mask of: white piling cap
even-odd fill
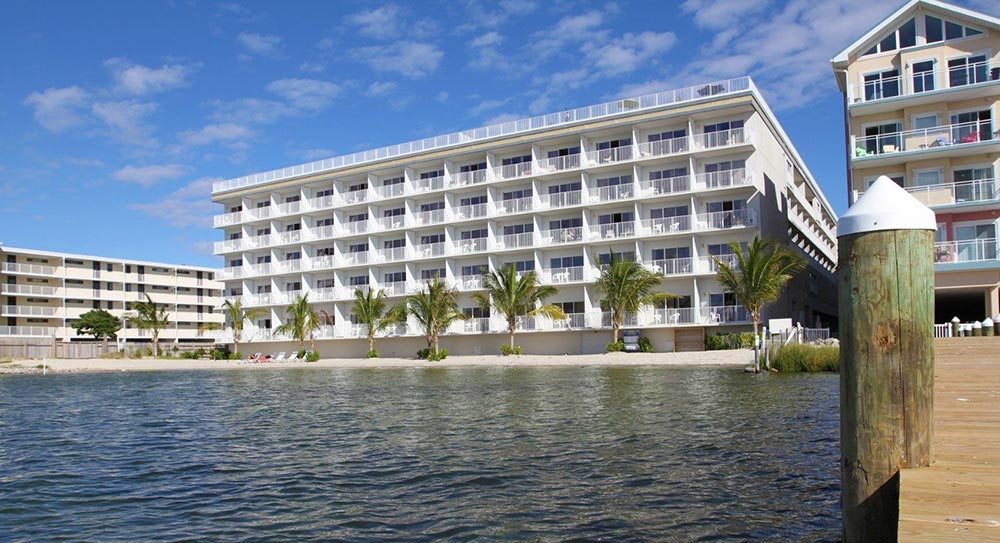
[[[838,237],[861,233],[890,230],[936,230],[935,213],[886,176],[880,176],[848,210],[838,221]]]
[[[988,317],[980,324],[984,327],[991,327],[994,325],[994,321]]]

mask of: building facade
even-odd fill
[[[560,289],[551,300],[569,316],[566,320],[524,319],[518,341],[529,353],[601,353],[610,338],[610,320],[593,285],[601,264],[614,255],[635,260],[667,276],[661,288],[679,297],[630,317],[628,327],[641,328],[657,350],[703,348],[705,331],[748,329],[748,313],[716,283],[714,258],[732,262],[729,241],[746,243],[757,234],[799,248],[810,268],[792,282],[788,292],[770,311],[810,325],[835,318],[836,300],[831,274],[836,260],[835,216],[816,183],[749,78],[745,77],[495,125],[219,182],[213,188],[213,198],[224,210],[213,221],[224,237],[214,249],[224,260],[225,294],[265,313],[246,328],[242,339],[272,347],[283,341],[272,332],[284,320],[286,304],[304,294],[325,320],[317,336],[324,355],[362,356],[367,346],[351,312],[354,289],[385,289],[392,304],[415,292],[437,275],[460,291],[460,306],[469,319],[455,325],[441,342],[453,353],[494,353],[505,338],[502,320],[475,307],[470,294],[482,289],[484,273],[514,265],[518,271],[535,270],[542,282]],[[425,343],[413,322],[391,329],[380,343],[382,354],[410,355]]]
[[[0,338],[54,338],[61,341],[91,341],[93,336],[79,335],[71,326],[82,314],[94,309],[103,309],[120,318],[128,310],[130,302],[145,301],[147,293],[154,302],[165,305],[170,325],[159,334],[160,342],[213,343],[221,331],[210,329],[223,325],[224,317],[220,310],[223,284],[214,279],[217,270],[203,268],[15,248],[0,245],[0,294],[2,298]],[[147,342],[152,339],[148,331],[132,328],[126,324],[118,334],[119,340]]]
[[[995,179],[1000,160],[1000,135],[992,121],[1000,112],[1000,19],[933,0],[913,0],[900,8],[833,59],[834,72],[845,98],[849,193],[852,203],[878,176],[887,175],[936,212],[938,226],[934,251],[936,322],[946,322],[957,316],[966,322],[1000,314],[1000,265],[996,236],[1000,223],[1000,188]]]

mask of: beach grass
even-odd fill
[[[770,363],[772,368],[780,372],[839,372],[839,346],[817,346],[805,344],[790,344],[781,347],[772,352]]]

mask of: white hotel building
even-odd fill
[[[76,341],[93,340],[92,336],[78,334],[70,325],[84,313],[101,308],[120,318],[127,311],[129,302],[145,301],[147,293],[154,302],[165,305],[170,326],[160,332],[161,345],[168,342],[213,344],[220,332],[210,329],[225,322],[221,312],[223,283],[213,280],[217,270],[205,268],[15,248],[0,244],[0,342],[14,343],[35,338],[54,338],[59,341]],[[151,332],[126,326],[117,335],[127,342],[151,342]]]
[[[675,300],[632,316],[629,327],[640,328],[658,351],[703,348],[705,333],[748,329],[747,312],[716,283],[713,258],[730,259],[728,242],[760,235],[798,248],[810,265],[770,310],[771,316],[789,316],[807,326],[836,319],[836,297],[832,273],[836,259],[835,213],[749,77],[743,77],[495,125],[223,181],[213,186],[213,200],[224,208],[213,223],[224,234],[214,251],[224,258],[225,295],[266,312],[244,332],[244,339],[261,345],[243,350],[279,350],[292,345],[271,331],[284,320],[287,303],[306,293],[314,308],[330,316],[317,335],[323,355],[358,356],[365,352],[364,331],[352,321],[353,290],[360,288],[384,289],[396,303],[437,275],[459,290],[462,309],[471,318],[454,326],[441,342],[452,353],[494,353],[505,338],[502,320],[475,307],[470,295],[482,287],[482,273],[508,266],[535,271],[543,283],[559,287],[552,300],[568,314],[567,320],[525,319],[517,341],[530,353],[600,353],[611,337],[609,318],[594,287],[599,265],[613,252],[665,274],[661,289],[679,295]],[[384,355],[410,355],[425,343],[413,322],[393,328],[377,345]]]

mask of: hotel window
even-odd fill
[[[513,266],[516,272],[522,272],[533,271],[535,268],[535,264],[534,260],[525,260],[519,261],[511,262],[504,264],[503,268],[506,268],[508,266]]]
[[[690,295],[680,295],[678,296],[659,303],[659,309],[664,309],[668,308],[673,309],[683,309],[692,307],[692,299]]]
[[[270,200],[264,200],[266,201],[258,202],[256,205],[257,209],[258,208],[270,207],[271,203]]]
[[[382,181],[382,186],[388,186],[401,184],[405,182],[405,179],[402,175],[397,177],[387,178]]]
[[[631,145],[631,138],[624,138],[616,140],[611,140],[597,143],[594,147],[598,150],[614,149],[621,147],[627,147]]]
[[[465,231],[461,232],[460,239],[464,240],[473,239],[479,239],[488,237],[488,229],[484,228],[480,229]]]
[[[433,234],[425,235],[421,236],[420,240],[420,244],[423,245],[442,243],[445,241],[445,233],[440,233],[438,234]]]
[[[634,251],[618,251],[620,252],[604,253],[598,255],[598,261],[599,265],[609,265],[613,256],[616,260],[620,260],[632,262],[635,261],[635,255]]]
[[[420,179],[431,179],[445,176],[443,170],[433,170],[426,172],[420,174]]]
[[[301,200],[301,196],[299,195],[292,195],[294,196],[289,196],[285,198],[285,203],[288,203],[297,202]]]
[[[349,277],[349,286],[356,286],[369,285],[369,275],[363,275],[361,276],[353,276]]]
[[[923,187],[941,184],[941,179],[942,173],[940,169],[935,169],[931,170],[914,171],[914,186]]]
[[[686,138],[686,129],[679,129],[677,130],[667,131],[650,134],[647,138],[649,142],[665,141],[682,138]]]
[[[229,212],[231,213],[235,213],[243,211],[242,210],[242,205],[237,205],[229,208]]]
[[[348,221],[349,223],[366,221],[368,218],[367,212],[363,212],[365,213],[351,214],[348,217]]]
[[[385,240],[383,243],[383,248],[386,249],[400,248],[406,246],[406,238],[398,238],[400,239]]]
[[[47,259],[31,257],[29,257],[25,260],[30,263],[48,263]],[[8,260],[11,261],[9,260],[15,256],[13,255],[8,255]]]
[[[316,220],[315,226],[318,227],[330,226],[334,225],[334,218],[330,217],[331,218],[320,219]]]
[[[466,265],[461,267],[461,276],[480,276],[488,274],[488,264],[477,264],[475,265]]]
[[[502,193],[502,200],[504,201],[525,198],[530,198],[532,195],[532,188],[527,188],[523,189],[505,192]]]
[[[257,285],[256,288],[256,293],[259,294],[267,294],[271,293],[271,285],[269,284],[265,284],[263,285]]]
[[[290,224],[286,225],[285,230],[287,232],[293,231],[297,231],[301,230],[301,223],[292,223],[294,224]]]
[[[487,162],[478,163],[460,166],[460,172],[462,173],[483,170],[485,170],[487,166]]]
[[[709,295],[709,303],[711,307],[717,307],[734,306],[738,305],[735,295],[731,293],[717,293]]]
[[[935,90],[935,78],[934,73],[935,63],[932,59],[926,61],[914,62],[911,67],[913,74],[913,92],[917,93]]]
[[[383,217],[390,217],[401,216],[405,215],[405,207],[401,207],[397,208],[387,209],[383,210]]]
[[[947,40],[951,40],[975,36],[984,34],[976,28],[966,27],[957,23],[946,21],[930,15],[925,15],[925,19],[926,39],[927,43],[935,43]]]
[[[989,80],[989,68],[986,55],[976,55],[948,60],[949,83],[950,87],[955,87],[985,82]]]
[[[237,240],[242,238],[242,232],[232,232],[231,234],[230,232],[228,239],[231,240]]]
[[[673,247],[669,248],[652,249],[651,256],[652,260],[668,260],[686,258],[690,258],[691,254],[690,247]]]
[[[649,178],[651,180],[670,179],[684,177],[688,176],[688,171],[687,167],[678,167],[669,169],[650,171]]]
[[[658,219],[670,217],[681,217],[689,215],[689,207],[685,204],[680,206],[675,206],[659,208],[654,208],[650,210],[650,219]]]
[[[315,193],[315,198],[321,198],[331,196],[333,196],[335,191],[331,188],[326,189],[320,190]]]
[[[67,266],[68,265],[73,265],[80,266],[84,265],[84,261],[68,259],[66,261]]]
[[[399,272],[392,272],[384,274],[384,282],[387,283],[406,282],[406,271],[401,271]]]
[[[938,126],[938,116],[934,113],[929,115],[919,115],[913,117],[913,129],[930,129]]]
[[[899,69],[892,69],[864,75],[864,81],[865,99],[866,101],[899,96],[900,92]]]
[[[706,203],[706,211],[710,213],[716,212],[733,211],[745,209],[747,200],[742,199],[732,200],[713,202]]]
[[[598,216],[598,224],[602,225],[609,224],[615,224],[632,222],[634,219],[634,212],[630,211],[625,212],[621,212],[602,214]]]
[[[525,156],[520,156],[502,159],[501,165],[505,166],[531,162],[531,155],[523,155]]]
[[[487,204],[487,195],[482,195],[480,196],[476,196],[465,198],[460,198],[460,206],[470,206],[482,204]]]
[[[875,125],[871,125],[864,127],[863,149],[870,154],[879,154],[889,152],[894,152],[901,148],[901,140],[900,133],[902,129],[902,123],[898,122],[891,122]]]
[[[547,158],[554,158],[573,155],[576,155],[580,153],[580,146],[574,146],[551,151],[547,153]]]
[[[335,248],[333,246],[329,247],[325,247],[316,249],[315,256],[319,257],[326,256],[333,256]]]
[[[269,235],[271,233],[271,229],[268,227],[269,228],[264,228],[256,230],[256,235],[259,236]]]
[[[295,282],[287,282],[285,286],[285,292],[294,292],[302,290],[301,282],[297,281]]]
[[[707,125],[704,126],[703,131],[705,133],[721,132],[723,131],[740,129],[744,127],[744,120],[733,120],[731,121],[725,121]]]
[[[581,182],[573,182],[571,183],[564,183],[557,185],[553,185],[548,187],[548,194],[556,194],[560,193],[577,191],[581,190]]]
[[[728,243],[722,244],[709,244],[707,247],[709,256],[721,256],[734,254],[733,253]],[[747,243],[745,242],[740,242],[741,249],[745,252],[746,251]]]
[[[619,160],[626,160],[631,158],[631,138],[622,138],[622,139],[598,142],[595,147],[598,152],[597,157],[598,162],[614,161]]]
[[[241,267],[243,262],[241,257],[238,259],[234,259],[229,261],[229,266],[232,267]]]
[[[290,252],[286,253],[285,258],[286,261],[298,260],[301,259],[301,252],[299,251],[293,251],[295,252]]]
[[[904,175],[900,173],[901,174],[891,174],[885,175],[900,187],[905,187],[905,179]],[[865,180],[865,187],[870,188],[873,183],[879,178],[877,177],[866,177]]]
[[[984,110],[953,114],[951,115],[952,133],[952,143],[973,143],[973,142],[992,140],[992,135],[991,112],[988,108]]]
[[[628,185],[632,183],[632,175],[622,175],[613,177],[597,179],[597,188],[612,186],[624,185]]]
[[[511,235],[527,233],[533,233],[533,224],[528,223],[526,224],[508,225],[503,227],[503,235]]]
[[[350,244],[348,247],[348,253],[362,253],[368,251],[368,243],[361,243],[359,244]]]
[[[995,198],[995,183],[993,177],[993,167],[981,167],[979,168],[972,168],[958,169],[954,170],[954,190],[956,202],[966,202],[988,200]]]
[[[552,220],[549,223],[549,229],[551,230],[571,228],[577,228],[582,226],[582,218],[566,218],[568,219]]]
[[[465,317],[471,319],[488,318],[490,317],[489,310],[484,309],[480,307],[476,306],[477,307],[466,307],[462,308],[462,312]]]
[[[351,185],[348,188],[348,192],[355,192],[367,190],[368,186],[367,182],[363,183],[362,183]]]
[[[323,278],[317,280],[315,285],[317,289],[335,288],[335,278]]]
[[[442,280],[446,278],[446,272],[445,268],[439,268],[435,269],[429,269],[421,270],[421,280],[431,280],[435,278],[442,279]]]
[[[554,269],[559,268],[569,268],[582,267],[584,264],[584,260],[582,255],[575,256],[561,257],[550,258],[550,268]]]
[[[420,205],[420,212],[426,212],[433,211],[443,209],[445,205],[443,201],[438,202],[433,202]]]
[[[566,315],[585,313],[585,303],[582,301],[565,301],[561,302],[554,302],[553,304],[563,311]]]

